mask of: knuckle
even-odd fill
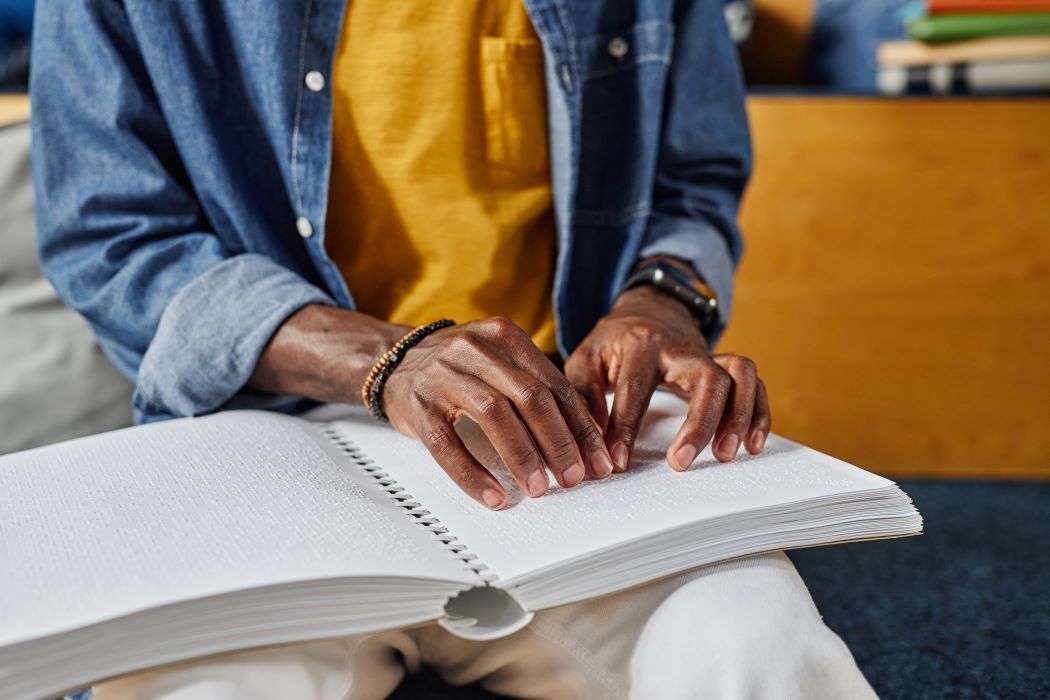
[[[752,412],[753,414],[751,407],[746,405],[740,405],[733,408],[731,415],[731,423],[738,427],[746,427],[751,422]]]
[[[448,350],[458,356],[471,353],[477,350],[482,344],[481,340],[473,333],[463,333],[457,335],[448,341]]]
[[[597,446],[601,444],[601,435],[599,429],[592,423],[588,422],[574,432],[574,436],[578,444],[587,444],[593,446]]]
[[[712,410],[708,410],[699,415],[696,422],[697,428],[699,433],[709,438],[716,430],[720,422],[721,416],[719,412]]]
[[[519,389],[518,394],[519,402],[523,409],[529,410],[539,407],[544,408],[549,397],[549,393],[545,387],[538,383],[527,383]]]
[[[755,362],[749,358],[737,355],[733,357],[732,363],[738,372],[751,376],[757,375],[757,366]]]
[[[480,416],[488,418],[492,418],[505,415],[507,408],[507,403],[505,398],[492,393],[484,393],[475,398],[475,406]]]
[[[504,316],[495,316],[486,320],[486,325],[490,332],[500,338],[507,338],[515,334],[518,329],[517,325],[510,319]]]
[[[568,465],[568,463],[575,460],[577,455],[576,443],[568,434],[556,436],[547,446],[547,451],[549,459],[552,463],[560,465]]]
[[[732,378],[729,373],[720,367],[716,366],[710,372],[708,381],[712,391],[720,396],[727,395],[732,385]]]
[[[659,342],[663,336],[662,331],[656,326],[648,322],[643,322],[632,325],[629,330],[630,337],[639,342],[648,344],[649,343]]]
[[[429,451],[436,457],[443,457],[448,455],[452,449],[452,441],[448,430],[442,427],[433,427],[426,430],[423,435],[422,441]]]
[[[579,394],[574,386],[569,381],[557,382],[552,389],[554,394],[560,403],[573,405],[579,400]]]
[[[477,493],[482,489],[484,485],[480,476],[475,469],[470,468],[462,464],[457,463],[451,468],[445,467],[446,473],[450,475],[458,486],[466,493]]]
[[[532,464],[538,457],[536,449],[531,443],[524,443],[513,447],[511,455],[516,464],[523,465]]]
[[[636,427],[630,423],[620,423],[616,429],[616,436],[619,442],[623,443],[629,447],[634,444],[638,432]]]

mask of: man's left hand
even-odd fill
[[[605,432],[605,439],[617,471],[626,471],[644,413],[657,386],[666,388],[689,402],[687,418],[666,452],[669,465],[679,471],[687,469],[712,438],[714,456],[722,462],[733,460],[742,444],[752,454],[761,453],[770,430],[770,411],[764,383],[758,377],[754,361],[731,354],[712,354],[697,322],[682,303],[651,287],[641,286],[622,292],[609,314],[602,319],[567,360],[565,374],[587,401],[592,413]],[[607,410],[606,393],[614,393],[611,412]]]

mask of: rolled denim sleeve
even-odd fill
[[[211,413],[230,401],[242,390],[269,338],[289,315],[308,303],[334,303],[325,292],[266,257],[227,245],[202,211],[156,99],[121,2],[97,0],[42,0],[37,6],[32,66],[34,162],[41,266],[61,297],[88,320],[110,358],[137,384],[133,401],[141,420]],[[260,404],[278,397],[259,397]]]
[[[247,382],[263,349],[279,326],[295,311],[310,303],[335,304],[323,292],[304,282],[302,278],[261,255],[243,254],[227,258],[191,280],[168,303],[162,314],[151,342],[142,359],[133,401],[144,422],[161,415],[193,415],[213,411],[232,400]],[[241,396],[238,407],[275,408],[284,402],[281,397]]]
[[[652,209],[639,259],[663,254],[689,261],[697,273],[717,292],[720,302],[720,320],[710,339],[713,344],[724,330],[732,305],[734,274],[744,246],[736,220],[740,202],[751,168],[750,140],[745,103],[745,92],[737,54],[722,14],[722,3],[711,0],[689,0],[677,3],[675,42],[668,83],[660,152]]]

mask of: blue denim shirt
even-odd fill
[[[34,161],[42,268],[65,301],[88,320],[109,356],[136,384],[133,402],[141,421],[212,412],[227,407],[289,408],[291,397],[261,396],[244,388],[267,341],[288,316],[310,302],[354,308],[346,283],[324,248],[332,136],[330,89],[310,73],[330,76],[345,0],[122,0],[41,0],[37,7],[32,66]],[[559,244],[553,295],[560,351],[568,354],[609,308],[626,274],[640,257],[664,254],[688,260],[721,297],[723,326],[730,307],[733,272],[743,246],[734,221],[751,162],[740,70],[718,0],[523,0],[544,45],[552,183]],[[440,59],[441,42],[419,47]],[[398,256],[391,248],[374,254]]]

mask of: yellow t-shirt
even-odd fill
[[[551,196],[542,48],[520,0],[423,1],[349,0],[333,74],[333,154],[326,233],[326,249],[343,274],[359,310],[393,322],[415,326],[445,317],[461,322],[498,315],[506,315],[527,331],[543,352],[556,353],[551,296],[556,239]]]

